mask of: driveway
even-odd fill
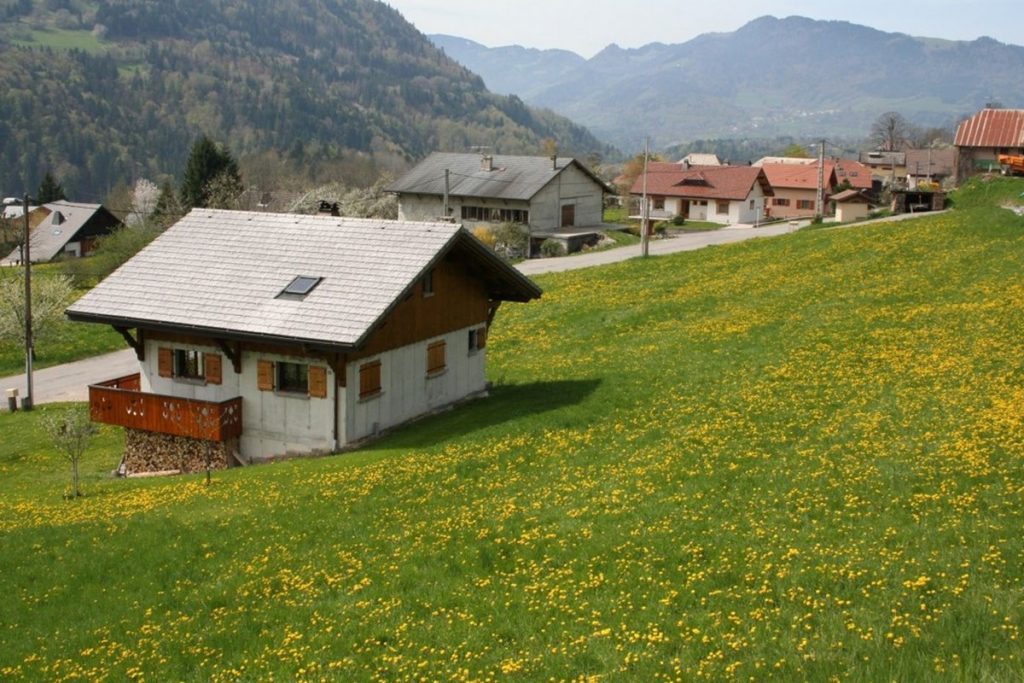
[[[38,404],[55,402],[88,400],[88,385],[138,372],[138,366],[133,349],[115,352],[33,372],[34,402]],[[650,255],[660,255],[694,250],[709,246],[737,242],[760,237],[769,237],[791,232],[796,228],[787,223],[760,227],[735,225],[713,231],[681,234],[671,238],[652,240],[649,245]],[[593,267],[626,260],[640,256],[640,244],[608,250],[555,258],[532,259],[516,266],[524,274],[531,275]],[[17,388],[21,397],[26,395],[25,378],[23,374],[0,378],[2,409],[7,410],[6,389]]]

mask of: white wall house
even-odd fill
[[[658,162],[649,165],[645,184],[643,175],[637,179],[631,191],[632,196],[642,198],[645,187],[649,205],[649,216],[655,220],[665,220],[680,216],[687,220],[707,221],[725,224],[752,224],[763,220],[766,200],[773,193],[765,175],[759,168],[748,166],[714,166],[700,167]]]
[[[500,300],[527,301],[540,295],[540,290],[459,226],[449,223],[415,223],[196,209],[66,311],[69,319],[115,325],[137,352],[140,373],[89,388],[93,419],[127,427],[125,468],[130,472],[158,469],[194,470],[204,443],[216,442],[220,461],[252,462],[286,455],[333,452],[415,418],[485,392],[487,328]]]

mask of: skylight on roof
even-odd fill
[[[323,279],[322,277],[306,276],[296,276],[280,293],[277,298],[303,298],[311,292]]]

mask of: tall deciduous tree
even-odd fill
[[[872,125],[870,132],[870,139],[878,148],[884,151],[896,151],[900,149],[908,137],[910,130],[910,126],[904,117],[897,112],[891,111],[880,115]]]
[[[180,192],[181,203],[187,208],[209,206],[212,190],[219,190],[228,185],[236,185],[241,189],[241,180],[237,163],[226,148],[218,145],[204,134],[197,139],[191,148]]]
[[[36,202],[40,204],[66,199],[65,192],[60,182],[47,170],[36,193]]]
[[[64,309],[73,301],[73,288],[70,278],[64,275],[49,275],[32,279],[32,306],[33,340],[37,341],[46,335],[51,327],[62,318]],[[0,341],[17,343],[24,338],[25,322],[25,290],[23,269],[0,268]]]

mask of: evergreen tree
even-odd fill
[[[219,146],[204,134],[197,139],[191,148],[180,192],[181,203],[186,208],[209,206],[211,182],[222,175],[227,182],[236,183],[240,188],[241,180],[237,163],[228,150],[224,146]]]
[[[62,186],[54,176],[47,170],[36,193],[36,199],[37,203],[42,204],[66,199],[65,192]]]
[[[178,197],[169,181],[165,181],[162,185],[153,210],[150,216],[150,221],[162,228],[168,226],[182,216],[183,212]]]

